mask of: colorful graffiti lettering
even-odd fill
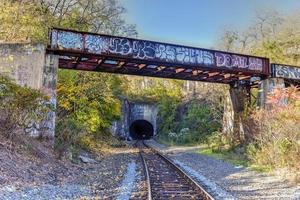
[[[197,66],[215,67],[233,69],[239,69],[248,71],[263,72],[266,67],[268,69],[267,63],[261,58],[256,57],[239,55],[210,50],[168,44],[134,39],[103,35],[72,33],[61,30],[52,31],[52,39],[51,44],[62,49],[67,49],[82,50],[89,53],[100,54],[108,54],[124,56],[129,58],[151,60],[159,62],[168,62],[176,64],[185,64]]]
[[[237,55],[233,55],[224,53],[216,52],[215,54],[216,60],[216,64],[218,67],[235,68],[252,70],[257,71],[262,71],[263,67],[263,63],[262,59],[258,58],[241,56]]]
[[[293,79],[300,80],[300,68],[298,67],[288,66],[284,65],[274,64],[273,66],[272,64],[273,77],[284,78],[289,79]]]

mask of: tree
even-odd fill
[[[218,46],[220,49],[233,51],[242,53],[251,54],[267,57],[271,59],[271,62],[298,65],[300,64],[300,59],[299,61],[300,53],[299,49],[300,41],[300,20],[298,12],[289,14],[285,16],[276,11],[271,10],[267,11],[265,10],[256,13],[255,20],[253,24],[243,31],[238,32],[233,30],[225,30],[221,37]]]
[[[112,121],[118,119],[120,112],[120,103],[113,92],[121,86],[115,84],[118,77],[115,77],[108,74],[88,73],[71,72],[63,70],[59,72],[60,80],[57,87],[58,99],[58,115],[59,119],[73,118],[85,127],[88,132],[96,132],[97,130],[106,129],[110,127]]]
[[[57,27],[88,31],[99,33],[104,33],[116,35],[137,36],[135,25],[127,24],[123,18],[125,10],[122,6],[120,6],[117,0],[32,0],[15,1],[11,0],[0,0],[0,18],[1,22],[0,27],[0,40],[9,41],[25,41],[40,42],[47,43],[48,29],[53,26]]]

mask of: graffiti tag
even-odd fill
[[[274,64],[273,66],[272,64],[273,77],[277,77],[289,79],[295,79],[300,80],[300,68],[298,67],[288,66],[284,65]]]
[[[263,63],[262,59],[258,58],[235,55],[217,52],[215,53],[216,59],[216,65],[219,67],[233,68],[246,69],[257,71],[262,71],[263,69]]]

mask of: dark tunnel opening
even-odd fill
[[[143,139],[148,140],[146,139],[151,139],[154,133],[154,129],[152,124],[146,120],[136,120],[132,122],[129,128],[130,135],[133,140],[139,140]]]

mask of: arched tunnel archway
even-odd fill
[[[153,125],[149,122],[150,121],[139,119],[141,120],[136,120],[132,122],[129,128],[129,132],[131,137],[133,140],[150,139],[153,137],[154,131]]]

